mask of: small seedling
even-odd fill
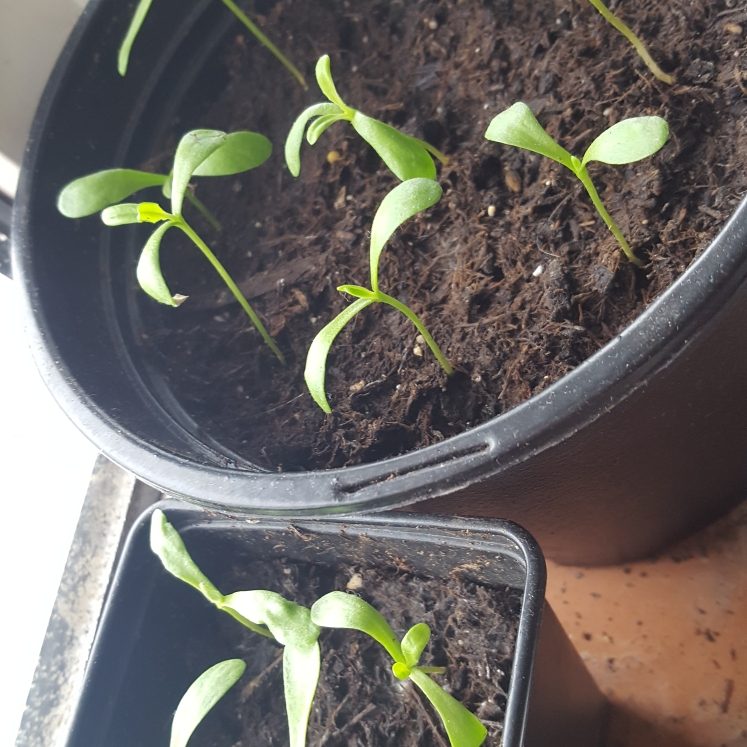
[[[354,629],[369,635],[385,648],[394,661],[392,671],[395,677],[401,680],[410,679],[418,686],[436,710],[443,723],[452,747],[480,747],[488,732],[483,724],[461,704],[434,682],[430,675],[445,673],[444,667],[419,666],[418,662],[430,639],[431,632],[429,626],[424,623],[417,624],[410,628],[401,641],[397,639],[389,624],[377,610],[359,597],[336,591],[328,594],[318,600],[311,608],[311,620],[321,627]]]
[[[291,602],[275,592],[263,590],[241,591],[224,596],[201,571],[189,554],[180,536],[158,508],[152,513],[150,539],[151,548],[169,573],[200,591],[206,599],[251,630],[276,641],[283,646],[283,680],[291,747],[304,747],[310,710],[316,691],[320,668],[319,627],[311,621],[309,609]],[[171,747],[184,747],[194,729],[208,712],[243,673],[243,663],[239,660],[227,660],[204,672],[188,690],[177,709],[172,726]]]
[[[186,296],[171,293],[161,273],[159,255],[161,242],[165,233],[172,227],[178,227],[202,251],[231,291],[265,341],[282,363],[283,355],[240,290],[218,259],[182,216],[184,198],[193,199],[188,185],[193,176],[226,176],[249,170],[263,164],[272,153],[270,140],[259,134],[245,131],[228,134],[212,130],[196,130],[184,135],[177,148],[170,177],[127,169],[106,170],[77,179],[66,186],[59,195],[57,205],[60,212],[71,219],[85,217],[100,211],[103,222],[110,226],[138,223],[161,223],[146,243],[137,266],[137,278],[141,288],[158,302],[177,307],[186,300]],[[149,186],[162,186],[166,195],[171,201],[171,213],[167,212],[154,202],[114,204]]]
[[[668,125],[662,118],[654,116],[630,118],[617,123],[598,136],[587,149],[581,161],[556,143],[543,129],[526,104],[519,102],[495,117],[488,127],[485,137],[492,141],[525,149],[550,158],[563,165],[573,172],[585,187],[596,209],[621,246],[628,259],[638,267],[643,264],[635,255],[621,232],[603,205],[585,167],[589,162],[594,161],[615,165],[627,164],[649,157],[660,149],[668,139]]]
[[[443,163],[448,163],[448,159],[433,146],[417,138],[407,135],[392,127],[346,105],[338,93],[331,75],[330,58],[325,54],[318,61],[316,67],[316,77],[319,87],[330,102],[316,104],[306,109],[294,122],[285,144],[285,156],[287,165],[292,175],[299,176],[301,167],[300,151],[304,133],[308,124],[307,140],[310,145],[314,145],[325,130],[337,121],[348,121],[360,136],[373,147],[393,173],[402,181],[420,177],[435,180],[437,170],[429,153]]]
[[[249,19],[237,6],[232,0],[221,0],[224,4],[249,31],[254,35],[256,39],[270,51],[296,79],[305,90],[307,86],[304,76],[300,72],[278,49],[261,31],[254,22]],[[153,0],[140,0],[134,14],[118,53],[118,71],[122,77],[126,75],[131,51],[134,42],[137,37],[150,8]]]
[[[662,71],[653,59],[643,43],[632,31],[632,30],[613,14],[604,4],[601,0],[589,0],[593,7],[604,17],[606,21],[627,38],[646,65],[655,77],[663,82],[672,85],[675,79]]]
[[[360,311],[375,302],[385,303],[400,311],[413,323],[447,373],[451,376],[453,369],[417,315],[403,303],[379,290],[378,267],[381,254],[386,243],[399,226],[407,219],[435,204],[441,198],[442,188],[430,178],[412,178],[398,185],[384,198],[376,213],[372,224],[370,247],[370,269],[371,289],[353,285],[341,285],[337,290],[349,294],[357,299],[321,330],[313,340],[307,355],[305,371],[305,381],[314,401],[327,413],[332,413],[325,391],[326,362],[332,344],[339,333]]]

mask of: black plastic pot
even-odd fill
[[[347,523],[314,520],[296,525],[296,531],[273,520],[249,524],[239,516],[223,516],[169,500],[158,504],[181,534],[195,560],[217,584],[230,577],[233,564],[280,558],[335,567],[339,564],[386,568],[398,563],[426,576],[443,579],[456,572],[465,578],[502,589],[508,587],[523,589],[523,601],[505,716],[503,747],[566,747],[601,747],[607,705],[544,598],[545,566],[539,547],[523,529],[508,522],[468,522],[402,514]],[[238,636],[246,632],[236,624],[237,639],[228,640],[219,623],[224,616],[190,588],[169,576],[149,548],[149,510],[133,528],[112,586],[95,642],[67,747],[87,747],[91,745],[157,747],[167,744],[171,716],[185,689],[203,670],[220,660],[236,656]]]
[[[121,80],[114,69],[115,52],[132,12],[116,0],[96,0],[87,7],[55,69],[34,122],[16,200],[14,223],[14,271],[24,294],[28,332],[36,361],[50,389],[74,422],[110,458],[166,492],[200,502],[258,514],[310,515],[373,510],[417,504],[417,511],[515,519],[536,535],[547,555],[562,563],[615,563],[649,554],[726,511],[746,494],[747,469],[747,204],[742,203],[725,229],[689,270],[630,327],[577,369],[519,407],[443,443],[386,461],[348,469],[291,474],[265,473],[209,438],[183,410],[165,381],[145,365],[138,344],[134,278],[135,246],[126,232],[106,229],[95,220],[72,222],[58,215],[54,206],[58,190],[74,176],[117,165],[136,166],[146,158],[207,59],[232,26],[232,18],[216,0],[161,0],[154,4],[127,77]],[[175,29],[164,45],[164,29]]]

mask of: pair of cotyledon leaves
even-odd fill
[[[80,218],[102,211],[102,220],[108,225],[165,221],[153,234],[143,249],[137,270],[138,281],[143,289],[159,302],[169,305],[178,305],[183,298],[171,294],[161,272],[159,257],[160,243],[166,231],[174,226],[182,227],[181,217],[185,195],[191,199],[188,189],[190,180],[195,176],[227,176],[250,170],[264,163],[272,153],[272,145],[266,137],[257,133],[245,131],[228,134],[213,130],[196,130],[186,134],[181,140],[175,154],[172,172],[168,176],[128,169],[112,169],[99,172],[74,180],[62,190],[58,198],[58,208],[63,215],[72,218]],[[159,185],[171,202],[171,213],[167,213],[154,203],[116,204],[142,189]]]
[[[394,661],[393,672],[400,679],[410,678],[423,692],[441,717],[453,747],[479,747],[486,735],[486,729],[472,714],[431,679],[428,672],[441,669],[418,667],[418,661],[430,638],[430,629],[423,623],[412,626],[400,643],[385,619],[371,606],[357,597],[339,592],[332,592],[319,599],[310,610],[287,600],[277,593],[263,590],[243,591],[225,596],[209,581],[189,555],[180,536],[160,510],[155,510],[151,520],[151,546],[169,572],[200,591],[208,600],[254,631],[274,639],[283,646],[283,679],[291,747],[304,747],[309,714],[316,690],[320,668],[320,651],[318,639],[322,627],[355,629],[370,635],[386,649]],[[190,687],[183,697],[174,715],[170,747],[185,747],[194,730],[212,708],[245,671],[243,660],[233,659],[221,662],[204,672]]]
[[[494,118],[487,129],[485,137],[489,140],[522,148],[548,157],[565,166],[578,176],[590,161],[597,161],[613,165],[627,164],[649,157],[658,151],[666,142],[669,132],[667,122],[658,116],[635,117],[620,121],[603,132],[588,147],[581,160],[572,155],[553,140],[542,127],[526,104],[518,102]]]

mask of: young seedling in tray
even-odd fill
[[[410,628],[401,641],[397,639],[389,624],[377,610],[357,596],[336,591],[321,597],[311,608],[311,620],[320,627],[354,629],[370,636],[384,647],[394,661],[391,672],[400,680],[412,680],[430,702],[441,718],[452,747],[480,747],[487,734],[486,728],[475,716],[431,679],[430,674],[445,674],[445,667],[419,666],[419,660],[430,639],[431,633],[429,626],[424,623],[419,623]]]
[[[662,118],[654,116],[630,118],[613,125],[596,138],[587,149],[581,160],[572,155],[556,143],[544,130],[526,104],[519,102],[495,117],[488,127],[485,136],[488,140],[525,149],[550,158],[566,167],[576,175],[586,189],[596,209],[619,243],[628,259],[638,267],[643,264],[634,254],[625,238],[603,205],[586,169],[588,162],[595,161],[615,165],[627,164],[649,157],[660,149],[668,139],[668,125]]]
[[[378,267],[381,254],[386,243],[398,227],[407,219],[435,204],[441,197],[442,189],[433,179],[420,177],[409,179],[400,184],[387,194],[376,213],[372,224],[370,246],[370,289],[355,285],[343,285],[337,288],[357,299],[321,330],[313,340],[307,355],[305,371],[305,381],[314,401],[327,413],[332,413],[325,392],[326,361],[332,344],[339,333],[358,313],[373,303],[380,302],[390,305],[405,315],[415,326],[448,375],[452,375],[453,369],[422,322],[412,310],[403,303],[380,290],[378,279]]]
[[[325,55],[318,60],[316,67],[316,76],[320,89],[330,102],[316,104],[306,109],[294,122],[285,144],[285,157],[288,168],[293,176],[299,176],[301,167],[300,151],[304,133],[308,124],[307,140],[310,145],[314,145],[325,130],[337,121],[348,121],[360,136],[373,147],[393,173],[402,181],[419,177],[431,179],[436,179],[436,170],[430,153],[443,163],[448,163],[448,159],[430,144],[411,136],[407,135],[346,105],[338,93],[332,78],[329,57]]]
[[[244,14],[232,0],[221,0],[224,4],[261,44],[265,46],[297,80],[303,88],[308,89],[304,77],[300,72],[260,30],[256,24]],[[122,77],[126,74],[132,47],[150,8],[153,0],[140,0],[119,50],[118,57],[118,71]]]
[[[177,146],[172,173],[168,176],[126,169],[114,169],[99,172],[74,180],[61,191],[57,204],[60,212],[71,219],[85,217],[100,211],[103,222],[110,226],[138,223],[161,223],[145,244],[137,268],[137,278],[141,288],[158,302],[176,307],[186,300],[186,296],[171,293],[161,273],[159,256],[161,242],[165,233],[172,227],[180,228],[204,254],[229,288],[265,341],[282,363],[283,355],[238,287],[215,255],[187,222],[182,213],[185,196],[190,199],[189,181],[194,176],[222,176],[240,173],[254,168],[265,162],[272,152],[271,142],[261,134],[245,131],[228,134],[212,130],[196,130],[186,134]],[[171,212],[167,212],[154,202],[114,204],[149,186],[162,186],[164,193],[171,201]]]
[[[606,6],[602,0],[588,0],[592,5],[605,19],[611,25],[622,34],[632,45],[640,57],[655,77],[661,81],[670,85],[674,83],[674,78],[663,72],[653,59],[643,43],[632,31],[632,30],[612,13]]]
[[[320,649],[318,640],[322,627],[356,629],[371,636],[384,647],[394,660],[393,673],[400,680],[410,679],[420,688],[442,719],[452,747],[479,747],[487,735],[487,730],[476,717],[431,679],[430,674],[443,674],[445,667],[419,666],[419,660],[430,638],[430,628],[424,623],[414,625],[400,642],[379,612],[359,597],[335,591],[321,598],[309,609],[287,600],[277,593],[263,590],[243,591],[224,596],[202,572],[190,556],[180,536],[158,508],[151,516],[150,545],[168,572],[198,590],[213,604],[253,631],[275,640],[283,646],[283,679],[291,747],[304,747],[309,717],[320,674]],[[182,698],[173,717],[170,747],[185,747],[194,730],[212,708],[241,677],[247,667],[241,659],[229,659],[210,667],[195,680]]]
[[[279,594],[265,590],[240,591],[224,596],[202,572],[190,556],[180,536],[158,508],[151,516],[150,546],[169,573],[200,591],[207,600],[254,632],[274,640],[283,646],[283,680],[291,747],[304,747],[309,716],[317,685],[320,668],[319,627],[311,621],[309,609],[287,600]],[[189,688],[176,711],[172,725],[171,747],[184,747],[194,729],[207,713],[240,677],[245,667],[243,661],[234,659],[222,662],[203,673]]]

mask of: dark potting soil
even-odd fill
[[[328,52],[339,91],[348,104],[434,144],[450,157],[450,165],[437,167],[445,195],[437,205],[406,223],[389,243],[381,261],[381,289],[408,303],[424,322],[458,372],[449,378],[401,314],[380,304],[366,309],[338,336],[327,365],[327,389],[334,414],[327,416],[312,402],[303,382],[304,357],[315,334],[352,301],[335,290],[341,283],[368,283],[368,237],[375,209],[398,181],[346,122],[332,126],[314,147],[303,144],[301,178],[293,179],[283,165],[282,146],[293,119],[308,105],[323,99],[314,83],[305,93],[263,47],[234,27],[217,61],[227,86],[201,117],[179,121],[163,153],[189,128],[250,129],[269,135],[276,149],[270,161],[254,172],[224,179],[198,180],[197,192],[225,226],[218,234],[196,216],[194,222],[266,322],[288,360],[281,366],[196,249],[172,235],[163,248],[163,269],[172,291],[191,296],[177,311],[142,297],[146,343],[184,408],[214,439],[260,467],[281,471],[336,467],[381,459],[439,441],[498,415],[548,386],[603,346],[679,276],[715,236],[747,189],[747,11],[733,0],[624,0],[612,8],[641,36],[660,65],[677,79],[672,87],[655,80],[629,45],[587,2],[578,0],[323,0],[258,1],[246,8],[313,82],[314,63]],[[641,270],[628,263],[570,171],[540,156],[484,140],[489,120],[516,101],[528,102],[543,125],[565,148],[579,155],[602,130],[625,117],[657,114],[668,120],[671,138],[659,154],[631,166],[589,168],[603,201],[646,266]]]
[[[235,589],[266,588],[307,606],[329,591],[355,589],[355,593],[378,609],[400,637],[414,624],[425,621],[431,628],[432,638],[420,661],[424,666],[446,666],[447,673],[433,678],[482,721],[489,732],[487,744],[498,744],[502,728],[521,603],[520,589],[493,589],[454,578],[444,582],[417,576],[402,568],[381,569],[343,568],[336,571],[325,567],[273,561],[251,563],[236,577]],[[317,747],[373,747],[396,744],[405,747],[447,747],[448,739],[436,713],[412,683],[396,680],[391,671],[392,660],[380,645],[363,633],[347,630],[324,630],[320,638],[322,669],[309,723],[308,744]],[[198,739],[205,745],[207,732],[220,733],[220,745],[288,745],[288,737],[282,679],[281,649],[270,641],[246,631],[234,655],[247,661],[248,668],[211,725],[207,720]],[[244,629],[227,616],[222,623],[228,637]]]

